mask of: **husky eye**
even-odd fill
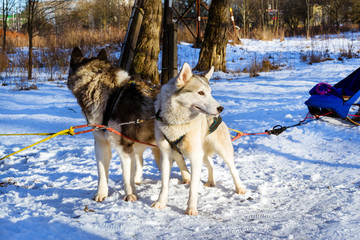
[[[202,91],[199,91],[198,94],[202,96],[206,94]]]

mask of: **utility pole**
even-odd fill
[[[165,0],[164,3],[163,29],[163,46],[162,65],[161,80],[161,84],[164,84],[177,75],[177,24],[173,22],[172,4],[172,0]]]
[[[200,0],[196,0],[196,10],[197,20],[196,24],[197,28],[197,34],[196,45],[199,45],[200,47],[201,42],[200,29],[201,23],[201,19],[200,4]]]

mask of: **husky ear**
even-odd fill
[[[80,63],[83,58],[83,55],[80,49],[76,46],[75,48],[74,46],[73,52],[72,50],[70,65],[73,66],[79,63]]]
[[[178,76],[177,81],[177,86],[180,87],[187,83],[191,78],[192,74],[192,72],[191,68],[188,63],[184,63],[184,64]]]
[[[101,49],[97,56],[98,59],[102,60],[107,61],[107,54],[105,49]]]
[[[209,81],[211,77],[213,74],[214,70],[214,66],[212,66],[208,73],[205,74],[205,78]]]

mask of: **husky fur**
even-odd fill
[[[72,53],[71,57],[68,81],[68,86],[77,100],[89,124],[102,124],[104,115],[109,98],[115,91],[120,90],[119,98],[116,101],[108,123],[108,126],[123,134],[124,135],[140,141],[152,144],[156,144],[154,133],[154,120],[149,118],[154,117],[154,103],[158,90],[152,88],[142,80],[129,76],[127,72],[111,65],[107,60],[106,52],[103,48],[99,53],[98,56],[93,58],[84,58],[80,49],[76,46]],[[111,147],[116,150],[121,159],[123,179],[125,190],[125,201],[137,201],[135,183],[140,183],[142,175],[143,153],[148,146],[124,138],[108,131],[96,130],[93,134],[95,142],[95,153],[97,162],[98,176],[98,187],[97,192],[94,197],[95,201],[102,202],[108,195],[108,178],[109,166],[111,158]],[[183,160],[178,157],[178,165],[182,171],[184,183],[189,181],[189,174]],[[159,167],[160,157],[160,151],[156,148],[152,148],[155,160]],[[144,120],[151,119],[139,124],[123,125],[118,124],[136,120],[138,119]]]
[[[155,104],[155,109],[159,114],[162,119],[155,122],[155,135],[157,143],[161,151],[161,179],[162,183],[161,190],[158,200],[152,206],[155,208],[161,209],[165,208],[168,198],[169,181],[171,165],[171,160],[174,156],[179,154],[171,148],[168,140],[174,141],[184,136],[177,146],[183,155],[190,160],[191,166],[191,179],[190,190],[186,213],[190,215],[197,215],[198,188],[200,183],[201,166],[203,161],[208,168],[209,174],[208,180],[205,186],[214,186],[215,182],[213,174],[213,163],[211,157],[213,153],[219,154],[224,160],[228,166],[234,180],[236,193],[240,194],[244,194],[245,190],[242,186],[234,164],[234,152],[228,128],[223,121],[213,133],[208,134],[208,130],[214,116],[218,116],[222,112],[223,108],[211,95],[209,80],[213,73],[214,67],[203,77],[193,74],[189,65],[185,63],[178,76],[174,78],[162,87]]]

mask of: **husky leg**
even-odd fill
[[[185,184],[190,183],[190,174],[185,163],[185,161],[182,155],[178,154],[179,153],[174,153],[173,156],[181,172],[182,178],[182,183]]]
[[[197,152],[196,154],[192,153],[189,157],[191,164],[191,177],[190,190],[188,202],[186,212],[186,214],[191,215],[198,215],[197,207],[198,197],[198,191],[200,183],[201,169],[203,161],[202,160],[204,156],[204,152]],[[201,148],[197,148],[193,147],[196,149],[200,149]]]
[[[135,155],[134,150],[130,153],[123,151],[121,147],[117,149],[116,149],[121,159],[122,171],[124,185],[125,191],[125,195],[124,200],[127,201],[136,201],[137,199],[136,195],[135,182],[134,180],[135,176]]]
[[[209,187],[213,187],[215,186],[214,173],[214,165],[213,160],[210,156],[206,156],[205,154],[204,159],[204,163],[206,166],[208,170],[208,179],[204,186]]]
[[[94,135],[95,145],[95,154],[97,162],[98,176],[98,188],[97,192],[93,198],[95,201],[100,202],[104,200],[108,195],[108,177],[109,167],[111,159],[111,146],[108,140],[106,140],[105,135],[103,132],[97,131],[92,135]]]
[[[245,188],[242,185],[234,164],[234,151],[229,136],[228,141],[220,143],[214,144],[215,151],[220,155],[228,166],[234,181],[235,186],[235,190],[237,194],[245,194],[246,192]]]
[[[190,183],[190,174],[183,158],[180,154],[174,153],[173,155],[176,162],[181,172],[182,176],[182,182],[183,184]],[[160,171],[161,169],[161,153],[159,149],[157,148],[153,148],[152,150],[153,152],[155,161],[159,169]]]
[[[161,151],[161,190],[157,201],[150,206],[153,207],[157,209],[165,209],[168,198],[169,186],[171,167],[173,159],[172,149],[169,148],[168,144],[165,139],[162,139],[162,144],[162,145],[166,145],[165,146]],[[157,144],[160,146],[161,144]]]
[[[154,157],[155,162],[159,170],[161,169],[161,153],[159,148],[154,148],[150,149],[152,150]]]
[[[138,146],[135,148],[134,146],[134,149],[135,153],[134,153],[136,169],[135,172],[135,180],[134,180],[136,185],[140,185],[141,183],[143,172],[143,154],[146,148],[147,147],[142,146]]]

